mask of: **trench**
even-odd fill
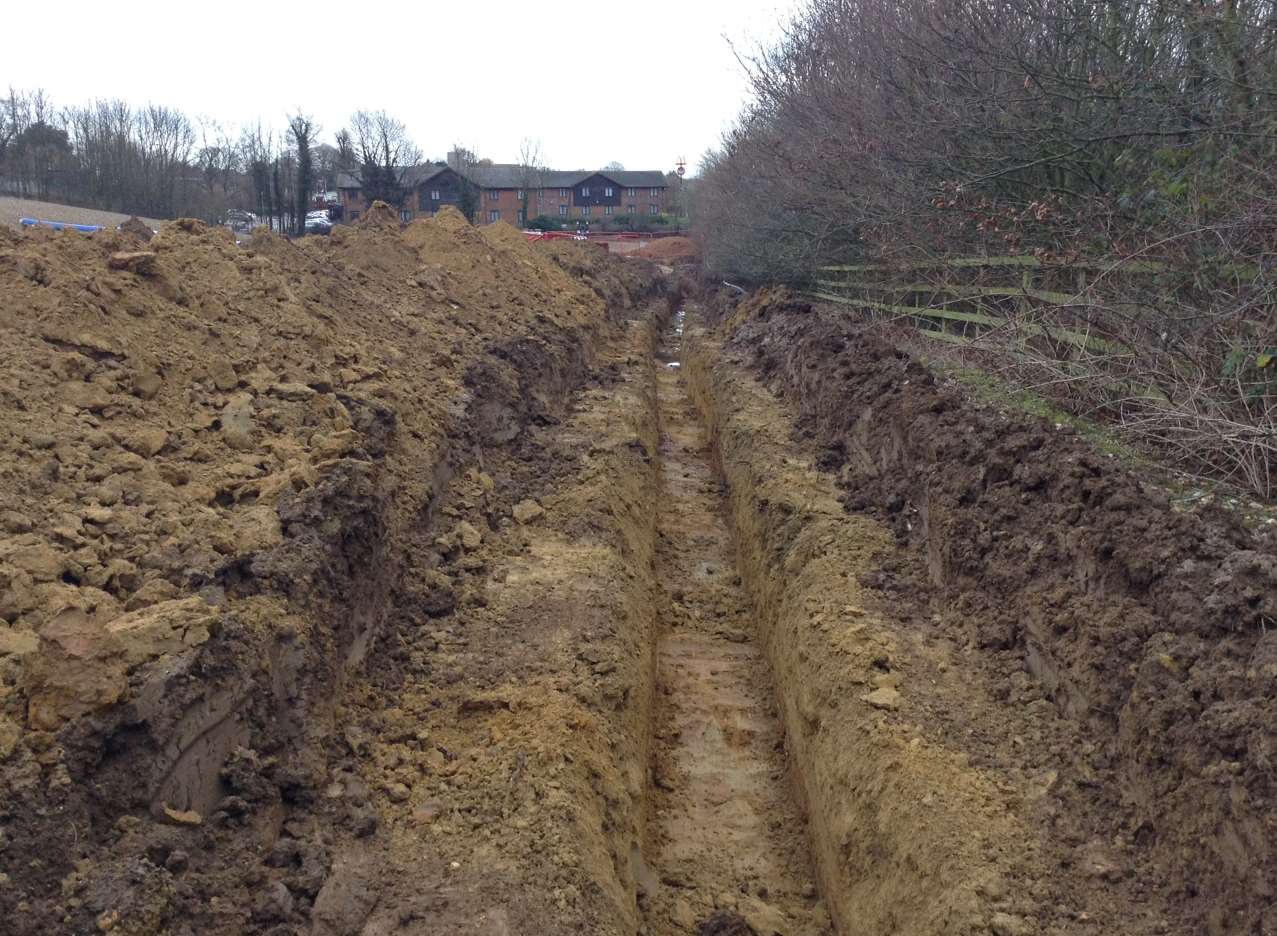
[[[831,933],[829,918],[818,897],[803,816],[792,794],[784,735],[771,678],[735,559],[722,488],[711,463],[708,442],[681,371],[680,350],[683,314],[678,313],[657,355],[657,393],[661,430],[662,489],[657,521],[656,575],[661,588],[655,655],[656,672],[646,840],[638,884],[645,933],[654,936],[707,932],[748,932],[729,928],[745,923],[762,936]]]

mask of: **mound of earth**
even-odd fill
[[[814,447],[820,467],[837,475],[847,511],[869,513],[894,529],[898,548],[879,557],[882,568],[867,581],[892,608],[911,608],[922,639],[953,644],[999,691],[997,702],[1013,710],[1045,705],[1041,725],[1069,742],[1016,737],[1011,750],[989,750],[988,761],[1044,772],[1043,853],[1057,865],[1057,884],[1079,869],[1109,886],[1113,904],[1096,906],[1100,892],[1060,895],[1134,924],[1152,894],[1191,933],[1261,933],[1274,926],[1272,896],[1277,890],[1277,788],[1272,767],[1277,738],[1277,543],[1221,510],[1176,511],[1165,493],[1122,465],[1095,453],[1066,428],[976,403],[838,309],[815,308],[785,290],[766,290],[742,300],[728,299],[719,310],[729,349],[796,412],[798,436]]]
[[[551,257],[560,267],[604,297],[618,297],[623,308],[632,308],[649,289],[646,285],[658,271],[652,263],[631,259],[619,263],[604,250],[565,239],[555,239],[539,243],[538,247]],[[494,228],[508,233],[501,235],[508,239],[513,235],[523,236],[520,232],[502,222],[484,229]]]
[[[668,263],[672,262],[694,260],[698,258],[700,254],[699,247],[690,238],[678,236],[655,239],[650,243],[636,250],[633,255],[654,261]]]
[[[431,521],[442,485],[474,456],[478,439],[512,439],[529,420],[545,418],[545,395],[574,380],[617,309],[656,287],[655,276],[610,273],[592,256],[590,286],[568,273],[570,246],[550,255],[498,229],[476,230],[450,209],[406,229],[377,220],[295,243],[260,230],[241,248],[225,230],[187,219],[167,224],[149,243],[127,232],[0,231],[0,392],[7,431],[0,439],[0,911],[18,932],[83,931],[154,932],[153,921],[219,893],[216,878],[240,865],[244,802],[310,801],[323,783],[311,762],[348,669],[360,665],[403,568],[425,552],[398,547]],[[207,828],[212,814],[232,845],[206,840],[207,854],[168,841],[182,828]],[[450,589],[418,567],[414,575],[433,581],[436,607],[452,601]],[[189,863],[207,872],[195,891],[176,880]]]

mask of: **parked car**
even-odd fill
[[[229,209],[226,213],[225,224],[235,231],[248,232],[258,225],[259,221],[255,213],[240,209]]]
[[[308,212],[304,225],[305,234],[328,234],[331,232],[333,225],[329,219],[326,212]]]

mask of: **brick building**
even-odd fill
[[[503,220],[520,227],[541,214],[561,220],[598,220],[621,215],[659,215],[669,208],[669,194],[664,173],[658,170],[644,171],[611,170],[583,171],[543,170],[514,165],[475,166],[460,172],[445,165],[423,165],[405,169],[403,182],[409,191],[399,211],[404,222],[432,215],[444,205],[459,206],[464,188],[471,185],[477,197],[476,223],[481,224]],[[355,221],[367,208],[358,176],[342,173],[337,182],[346,220]]]

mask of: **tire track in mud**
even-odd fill
[[[731,537],[724,516],[721,488],[709,461],[709,451],[675,357],[658,354],[658,395],[662,427],[663,502],[658,520],[657,577],[664,587],[658,643],[648,833],[638,892],[648,935],[661,936],[699,932],[747,932],[727,927],[745,922],[761,935],[811,936],[833,932],[817,895],[803,817],[791,795],[784,738],[769,674],[755,637],[754,624],[735,564]],[[666,345],[676,356],[680,326]]]

